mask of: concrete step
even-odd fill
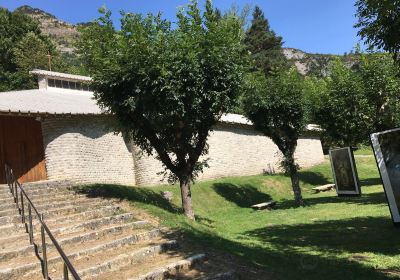
[[[69,183],[62,183],[62,182],[56,185],[53,185],[49,183],[43,184],[22,184],[22,187],[27,194],[43,193],[44,194],[49,193],[60,192],[64,192],[69,191],[72,187],[73,186]],[[4,187],[0,189],[0,200],[5,195],[11,194],[10,190],[8,187]],[[21,189],[17,188],[19,194],[20,190]]]
[[[70,221],[63,225],[48,225],[49,228],[54,235],[59,236],[76,232],[88,230],[95,230],[103,226],[124,223],[131,221],[133,221],[134,217],[133,213],[122,213],[124,214],[113,215],[101,217],[93,219],[82,220],[73,222],[74,221]],[[40,229],[40,224],[38,221],[34,226],[34,231],[38,232]]]
[[[94,212],[95,215],[94,218],[83,219],[74,221],[67,217],[65,217],[66,220],[61,223],[57,224],[60,218],[55,219],[46,221],[47,225],[54,236],[57,236],[61,234],[77,232],[85,230],[93,230],[101,226],[109,224],[128,222],[134,219],[133,213],[119,214],[113,211],[109,211],[109,215],[107,216],[95,217],[99,215],[98,212]],[[27,231],[24,231],[26,228],[22,223],[16,226],[18,227],[21,226],[22,230],[15,234],[1,238],[0,239],[0,250],[3,249],[10,248],[12,244],[18,243],[19,240],[28,238]],[[36,238],[40,238],[40,231],[41,225],[37,219],[33,227],[34,234],[33,237]],[[1,229],[9,230],[10,225],[6,225],[9,227]],[[93,213],[86,213],[88,215],[93,215]]]
[[[88,211],[88,209],[102,209],[105,207],[115,207],[108,204],[110,203],[105,203],[102,205],[95,205],[95,207],[87,207],[86,204],[78,205],[71,205],[64,207],[45,210],[39,211],[44,215],[47,221],[47,217],[50,219],[60,218],[66,215],[80,214]],[[18,223],[22,221],[21,215],[19,213],[16,208],[14,209],[8,210],[0,212],[0,226],[5,225],[9,222]],[[26,209],[25,214],[26,219],[28,219],[28,213]],[[35,216],[32,210],[33,220],[35,220]],[[118,206],[117,209],[121,209]]]
[[[70,186],[56,187],[47,187],[33,188],[29,188],[23,185],[22,186],[22,187],[27,194],[43,193],[44,194],[46,193],[63,192],[67,191],[72,188]],[[0,199],[3,198],[5,197],[3,196],[11,195],[11,192],[9,188],[8,187],[6,188],[0,189]],[[18,188],[17,187],[18,193],[20,193],[20,189]]]
[[[103,206],[103,207],[93,210],[63,215],[64,216],[56,216],[51,219],[47,219],[46,223],[49,227],[54,228],[59,225],[64,226],[73,221],[80,221],[86,218],[86,220],[99,218],[104,216],[108,216],[112,215],[121,214],[122,212],[120,208],[116,206]],[[9,216],[0,218],[0,226],[6,225],[10,223],[21,223],[21,215],[17,215],[13,216]],[[20,233],[22,234],[17,235],[7,236],[3,238],[0,238],[0,249],[2,244],[12,243],[25,236],[26,236],[26,232]],[[33,225],[38,223],[37,219],[33,219]]]
[[[88,199],[84,197],[75,197],[77,198],[65,196],[65,199],[61,200],[51,201],[53,200],[47,200],[37,201],[33,202],[34,205],[39,211],[43,209],[47,209],[58,208],[63,207],[69,205],[74,205],[83,203],[98,202],[105,202],[107,201],[99,198],[89,199]],[[1,205],[0,206],[0,212],[13,209],[17,207],[17,203],[9,203]],[[24,202],[24,206],[26,210],[28,206],[28,204],[26,200],[25,199]],[[20,201],[19,202],[19,207],[22,207]]]
[[[47,189],[33,190],[29,191],[25,191],[28,196],[30,197],[35,195],[39,195],[44,197],[48,196],[50,197],[56,195],[54,194],[59,194],[72,192],[66,189],[59,189],[45,188]],[[5,199],[11,197],[12,197],[12,193],[8,191],[0,191],[0,199]],[[19,196],[20,198],[20,191],[18,191]]]
[[[123,252],[114,257],[106,259],[102,262],[98,263],[93,266],[90,266],[85,264],[79,265],[78,270],[79,275],[84,279],[91,279],[107,272],[114,272],[124,267],[129,266],[135,263],[139,263],[147,260],[151,256],[157,254],[164,253],[170,250],[177,249],[178,245],[177,241],[169,241],[164,243],[151,246],[144,247],[139,249],[134,249],[133,251]],[[79,267],[87,267],[83,269]]]
[[[73,212],[80,212],[84,211],[88,209],[95,209],[99,207],[109,205],[110,203],[104,200],[99,199],[87,200],[66,202],[54,204],[40,205],[36,208],[46,219],[48,215],[54,217],[55,215],[66,214]],[[0,211],[0,219],[11,216],[19,215],[19,212],[16,207],[10,207],[9,209]],[[28,215],[27,206],[25,209],[25,215]],[[32,215],[35,216],[35,213],[32,208]]]
[[[111,235],[103,239],[94,240],[90,242],[70,244],[70,246],[62,245],[64,251],[75,267],[84,262],[88,265],[88,260],[95,260],[98,262],[99,259],[115,255],[124,250],[132,250],[132,248],[137,248],[142,243],[148,244],[148,241],[158,237],[161,231],[158,229],[154,229],[150,231],[133,231],[128,234],[123,235]],[[0,279],[23,279],[42,279],[40,262],[38,261],[36,257],[24,257],[16,261],[22,265],[17,266],[13,265],[7,266],[7,264],[0,264]],[[58,276],[54,273],[61,275],[62,271],[62,262],[61,258],[55,250],[48,250],[48,263],[50,276],[54,279]]]
[[[183,272],[190,270],[195,264],[205,260],[206,257],[205,254],[197,254],[185,259],[173,262],[142,275],[136,277],[128,278],[130,280],[153,280],[170,279],[178,275]]]
[[[100,227],[96,230],[90,230],[86,231],[82,230],[65,234],[65,233],[53,233],[59,245],[63,247],[71,244],[78,243],[82,243],[89,242],[94,240],[98,240],[106,235],[109,236],[121,234],[130,230],[140,228],[148,224],[146,221],[125,222],[120,220],[116,220],[109,223],[104,227]],[[0,252],[1,257],[0,261],[7,261],[18,256],[19,257],[31,256],[34,252],[33,245],[30,245],[27,238],[23,242],[15,243],[13,248],[8,247],[4,250]],[[40,253],[42,249],[40,232],[36,232],[34,237],[34,241],[38,250]],[[46,241],[47,248],[53,248],[53,244],[48,240]]]
[[[38,194],[30,195],[28,194],[29,199],[35,204],[53,201],[53,202],[60,201],[67,199],[84,198],[86,198],[86,196],[73,193],[72,191],[68,191],[66,192],[61,192],[49,195]],[[10,195],[8,198],[0,199],[0,206],[4,203],[15,203],[13,197]]]

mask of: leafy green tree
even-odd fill
[[[271,77],[266,78],[263,73],[257,72],[250,74],[248,81],[247,92],[244,98],[244,110],[245,114],[253,123],[256,129],[272,139],[282,153],[283,157],[281,164],[286,173],[290,176],[296,204],[303,205],[303,201],[300,188],[298,174],[298,166],[295,161],[294,155],[297,145],[298,138],[304,130],[306,125],[305,118],[304,93],[304,82],[302,77],[293,69],[287,72],[283,72]]]
[[[265,17],[260,7],[256,6],[253,13],[253,17],[250,28],[247,30],[244,42],[248,50],[251,53],[257,68],[262,70],[267,75],[284,68],[288,66],[288,63],[282,51],[282,37],[276,35],[276,33],[271,29],[268,21]]]
[[[326,79],[319,78],[315,76],[305,76],[304,81],[304,101],[306,116],[306,122],[309,123],[316,124],[317,122],[316,112],[317,108],[321,108],[323,105],[321,98],[321,94],[325,93],[327,90],[327,83]]]
[[[355,74],[352,70],[345,66],[343,62],[338,59],[331,64],[331,73],[327,80],[327,90],[321,93],[320,102],[316,110],[316,118],[317,122],[325,132],[325,136],[328,143],[335,143],[340,146],[353,146],[365,140],[364,125],[366,118],[365,110],[361,110],[362,104],[367,105],[362,90],[362,82],[359,76]]]
[[[395,127],[400,125],[399,117],[400,86],[398,77],[399,73],[397,67],[389,55],[385,54],[360,54],[360,62],[357,69],[350,69],[344,65],[342,61],[336,60],[331,66],[331,74],[326,80],[326,89],[321,91],[320,100],[315,104],[315,119],[325,131],[325,135],[328,143],[341,146],[356,146],[361,143],[368,141],[368,135],[375,131],[380,131]]]
[[[358,72],[361,77],[363,92],[367,101],[366,104],[369,128],[369,133],[390,129],[400,125],[400,88],[399,69],[390,56],[386,54],[361,54],[361,60]]]
[[[396,59],[398,59],[398,54],[400,50],[400,38],[399,34],[400,26],[400,0],[357,0],[355,5],[357,9],[358,22],[355,27],[360,28],[358,35],[362,37],[371,48],[382,49],[393,54]]]
[[[11,12],[4,8],[0,8],[0,91],[15,90],[15,89],[34,88],[36,84],[33,77],[29,75],[29,70],[36,68],[47,68],[47,63],[43,62],[48,60],[46,56],[49,53],[55,56],[56,51],[54,46],[47,36],[42,35],[38,24],[29,17],[18,12]]]
[[[191,195],[191,182],[207,163],[199,157],[208,153],[207,137],[223,113],[228,111],[233,105],[242,83],[243,69],[242,63],[245,52],[241,43],[244,37],[243,20],[234,13],[220,15],[212,8],[211,1],[207,1],[204,14],[201,13],[196,2],[192,0],[186,10],[178,10],[176,27],[173,29],[170,22],[150,14],[145,17],[139,14],[121,13],[121,30],[116,30],[111,20],[111,13],[105,9],[101,9],[103,16],[83,30],[78,49],[93,78],[93,86],[98,103],[107,111],[115,115],[121,131],[132,137],[134,143],[149,155],[155,154],[171,175],[170,179],[180,181],[183,211],[187,217],[194,220]]]

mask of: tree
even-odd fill
[[[368,141],[368,137],[370,133],[389,129],[400,125],[400,112],[399,108],[400,94],[400,82],[398,78],[399,72],[397,67],[388,54],[360,54],[360,62],[356,69],[350,69],[337,59],[331,66],[331,74],[326,80],[326,89],[321,91],[319,103],[315,103],[315,119],[320,126],[324,129],[328,143],[341,146],[355,146]]]
[[[200,12],[197,4],[194,0],[188,6],[187,10],[180,10],[177,14],[178,21],[174,30],[169,21],[162,20],[160,14],[143,17],[139,14],[121,13],[121,30],[116,30],[111,20],[111,13],[105,9],[101,9],[103,15],[93,24],[83,30],[78,49],[93,78],[93,86],[98,103],[108,112],[114,114],[122,131],[131,136],[135,144],[149,155],[155,154],[170,173],[170,178],[180,182],[183,209],[186,216],[194,220],[191,195],[191,182],[207,163],[199,158],[208,152],[207,137],[223,113],[228,111],[234,104],[240,89],[244,68],[242,64],[244,52],[241,42],[244,34],[242,19],[234,13],[220,15],[212,8],[211,1],[207,1],[204,14]]]
[[[266,78],[263,73],[257,72],[250,74],[247,83],[247,92],[244,98],[244,111],[246,115],[253,123],[256,129],[272,139],[282,153],[283,157],[281,164],[286,173],[290,175],[295,200],[297,204],[303,205],[303,201],[300,188],[298,174],[298,166],[295,161],[294,155],[297,145],[297,141],[305,127],[305,114],[303,94],[304,84],[303,78],[299,75],[295,69],[286,72],[282,72],[274,76]]]
[[[0,8],[0,91],[30,88],[34,88],[36,84],[32,76],[29,75],[29,71],[36,67],[47,68],[47,63],[42,63],[47,60],[46,55],[50,53],[54,56],[56,55],[56,50],[50,39],[42,34],[37,23],[27,16],[17,12],[11,12],[4,8]]]
[[[253,17],[250,28],[247,30],[244,42],[248,50],[251,53],[257,68],[262,70],[267,75],[272,73],[280,69],[287,67],[288,63],[282,51],[282,37],[276,35],[276,33],[270,28],[269,23],[261,9],[257,5],[253,13]]]
[[[365,123],[367,119],[363,105],[367,106],[362,89],[362,82],[359,75],[355,75],[354,71],[345,66],[341,60],[337,59],[330,66],[330,75],[326,80],[327,84],[327,88],[325,92],[321,92],[320,97],[320,102],[316,106],[316,115],[315,119],[324,131],[326,143],[342,146],[354,146],[365,140]]]
[[[398,65],[395,64],[389,55],[385,54],[361,54],[361,60],[358,73],[359,72],[362,82],[363,92],[367,100],[366,105],[369,128],[368,132],[370,133],[394,128],[400,125],[400,89],[399,70]]]
[[[362,37],[371,48],[383,49],[385,51],[392,53],[397,60],[400,49],[400,38],[399,34],[400,26],[400,0],[357,0],[355,5],[357,9],[358,22],[355,27],[360,28],[358,35]]]

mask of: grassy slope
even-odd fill
[[[328,162],[318,166],[301,172],[301,184],[308,206],[303,208],[297,208],[293,205],[289,178],[281,175],[228,178],[198,183],[193,188],[193,196],[197,222],[193,223],[183,218],[179,211],[180,199],[178,186],[162,186],[151,188],[135,188],[120,186],[94,186],[90,188],[101,188],[103,195],[127,198],[136,206],[144,208],[161,219],[163,224],[184,231],[197,242],[223,249],[273,272],[277,279],[383,279],[400,276],[400,232],[392,224],[382,187],[373,157],[358,157],[357,164],[363,195],[357,198],[339,198],[334,191],[315,195],[310,189],[314,186],[332,182],[330,167]],[[271,198],[279,202],[278,209],[271,211],[254,211],[248,208],[252,204],[267,201]],[[163,189],[174,192],[174,199],[172,205],[162,199],[159,194]]]

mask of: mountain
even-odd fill
[[[307,75],[313,75],[321,77],[326,77],[329,73],[329,63],[336,59],[340,59],[344,62],[347,67],[352,68],[356,66],[359,60],[358,55],[353,53],[341,55],[323,54],[307,53],[297,49],[291,48],[284,48],[283,51],[285,57],[295,65],[300,74]]]
[[[15,9],[19,12],[29,16],[39,23],[43,33],[49,35],[55,42],[61,52],[69,56],[74,56],[73,44],[79,37],[78,27],[87,25],[89,23],[82,23],[75,25],[66,22],[59,19],[53,15],[42,10],[25,5]],[[291,48],[284,48],[283,51],[286,57],[298,70],[301,74],[306,75],[326,76],[328,73],[328,68],[329,62],[338,57],[344,60],[349,67],[353,67],[357,61],[357,55],[351,54],[342,56],[327,54],[317,54],[307,53],[297,49]]]
[[[26,15],[32,18],[38,22],[43,33],[49,36],[57,45],[60,51],[64,53],[73,53],[73,44],[79,37],[79,33],[77,30],[78,25],[73,25],[59,19],[58,19],[53,15],[46,12],[42,10],[25,5],[18,8],[15,10]]]

